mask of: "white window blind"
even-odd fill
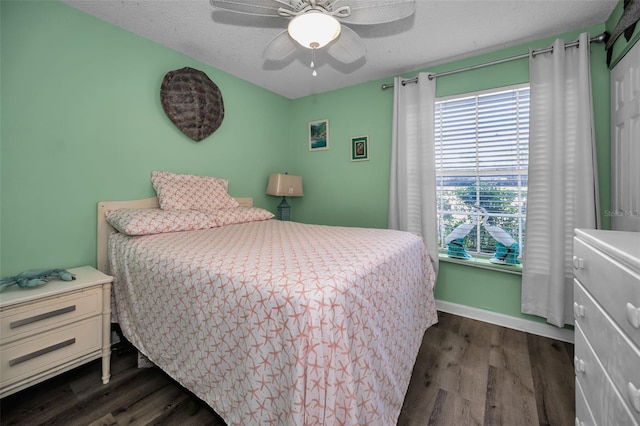
[[[496,248],[496,241],[482,224],[483,218],[487,217],[488,225],[501,227],[523,248],[526,207],[529,129],[529,104],[530,98],[528,85],[524,85],[438,99],[436,103],[435,130],[437,191],[438,205],[439,244],[442,249],[448,248],[444,239],[460,225],[476,219],[476,224],[467,235],[464,242],[467,252],[474,254],[493,254]]]

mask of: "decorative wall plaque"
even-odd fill
[[[162,82],[160,94],[162,106],[169,119],[175,124],[180,131],[195,141],[200,141],[209,136],[219,128],[224,117],[224,106],[221,92],[216,84],[212,82],[204,72],[188,67],[168,72]]]

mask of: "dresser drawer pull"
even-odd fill
[[[628,389],[629,397],[631,401],[633,407],[636,411],[640,413],[640,389],[636,388],[633,383],[629,382],[628,385]]]
[[[580,258],[576,256],[573,256],[573,263],[574,269],[583,269],[584,267],[584,259]]]
[[[13,366],[27,361],[48,353],[58,350],[71,345],[75,343],[77,339],[73,338],[56,344],[16,358],[9,361],[9,366]]]
[[[576,319],[581,318],[585,316],[585,310],[584,305],[581,305],[576,302],[575,301],[573,306],[574,308],[574,316]]]
[[[635,328],[640,328],[640,308],[637,307],[630,303],[626,303],[627,318],[628,322]]]
[[[580,373],[585,373],[586,369],[584,360],[580,359],[576,356],[574,358],[574,367],[576,375]]]
[[[10,323],[10,328],[13,329],[36,322],[57,316],[67,313],[72,312],[76,310],[76,306],[70,306],[45,313],[37,315],[27,318],[15,321]]]

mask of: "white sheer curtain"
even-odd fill
[[[580,35],[578,47],[565,48],[564,40],[555,40],[552,53],[532,54],[530,58],[530,85],[531,89],[529,175],[522,287],[522,312],[543,317],[550,323],[559,327],[573,323],[572,305],[573,301],[572,241],[574,228],[596,228],[599,220],[596,156],[593,123],[589,50],[589,37],[586,33]]]
[[[419,73],[417,83],[402,84],[402,79],[398,77],[394,79],[394,107],[393,124],[388,228],[422,234],[435,270],[438,270],[438,257],[434,135],[435,87],[435,80],[430,80],[427,73]]]

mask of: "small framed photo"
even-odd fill
[[[309,150],[312,151],[329,150],[329,121],[326,119],[310,122],[309,123]]]
[[[351,137],[351,161],[365,161],[369,160],[369,137],[366,135],[362,136]]]

